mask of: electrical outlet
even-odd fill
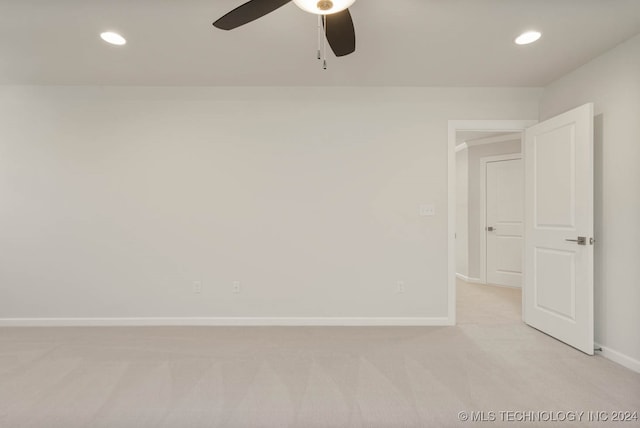
[[[396,285],[396,292],[397,294],[401,294],[405,293],[405,285],[404,281],[398,281]]]
[[[232,285],[232,292],[235,294],[239,294],[241,291],[241,285],[239,281],[234,281]]]
[[[198,294],[200,294],[202,291],[202,282],[200,281],[193,281],[192,285],[193,291],[193,293]]]

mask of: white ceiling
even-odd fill
[[[0,84],[203,85],[247,85],[466,86],[542,86],[628,38],[640,32],[640,0],[359,0],[351,9],[357,32],[357,52],[341,59],[329,57],[329,70],[323,71],[316,59],[316,17],[300,10],[292,3],[257,21],[230,32],[215,29],[210,23],[243,2],[237,0],[0,0]],[[520,32],[533,28],[543,31],[543,37],[537,44],[517,47],[512,41]],[[119,30],[129,41],[123,48],[108,46],[97,35],[104,30]]]

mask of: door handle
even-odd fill
[[[487,226],[487,231],[491,232],[496,230],[494,227],[490,226],[488,228]]]
[[[565,241],[571,242],[575,242],[579,245],[586,245],[586,237],[579,236],[577,239],[565,239]]]

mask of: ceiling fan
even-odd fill
[[[353,53],[355,49],[355,31],[349,8],[356,0],[252,0],[245,3],[223,16],[212,24],[216,27],[225,30],[231,30],[260,18],[293,1],[299,7],[304,11],[318,15],[318,24],[319,36],[326,40],[336,56],[340,57]],[[321,48],[325,46],[325,41],[319,38],[318,59],[321,59]],[[326,58],[323,66],[326,68]],[[326,55],[326,46],[324,50]]]

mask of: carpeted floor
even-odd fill
[[[583,412],[582,422],[524,422],[523,426],[598,426],[588,422],[589,412],[640,411],[640,375],[600,357],[589,357],[523,324],[520,319],[520,290],[458,283],[458,327],[323,328],[0,328],[0,427],[17,428],[132,427],[461,427],[475,424],[459,420],[459,412],[493,422],[478,423],[485,426],[518,426],[507,419],[564,417],[552,411]],[[640,426],[639,421],[616,426]]]

